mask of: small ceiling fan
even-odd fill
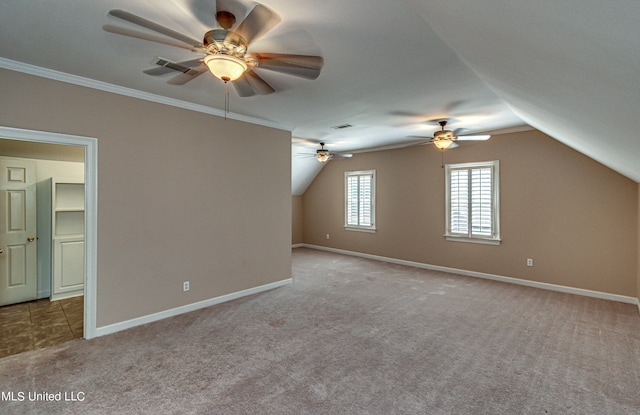
[[[331,152],[324,148],[325,144],[326,143],[320,142],[321,148],[317,150],[315,156],[317,160],[321,163],[325,163],[330,160],[336,158],[351,158],[353,154],[349,153],[343,153]]]
[[[304,157],[312,157],[316,158],[319,162],[324,164],[330,160],[337,159],[351,158],[354,155],[350,153],[336,152],[331,152],[327,149],[325,149],[325,142],[319,142],[320,145],[320,149],[317,149],[315,153],[297,153]]]
[[[418,144],[433,144],[438,148],[442,150],[449,148],[454,148],[458,146],[457,143],[461,142],[486,141],[492,136],[488,135],[463,135],[457,136],[453,131],[445,129],[447,122],[445,119],[437,122],[441,126],[441,130],[434,132],[434,136],[427,142]]]
[[[146,75],[162,75],[176,71],[180,73],[167,82],[171,84],[182,85],[208,71],[225,83],[231,82],[240,97],[271,94],[276,91],[255,71],[263,69],[309,79],[316,79],[320,74],[323,64],[323,58],[319,56],[278,53],[266,53],[249,51],[251,43],[270,30],[282,20],[277,14],[262,4],[256,3],[244,19],[236,25],[236,16],[231,12],[219,9],[213,10],[219,27],[209,30],[204,34],[202,42],[164,26],[123,10],[115,9],[108,12],[111,16],[163,35],[161,36],[108,24],[103,26],[104,31],[186,49],[201,55],[197,58],[185,61],[175,62],[159,57],[155,62],[159,67],[145,70]]]

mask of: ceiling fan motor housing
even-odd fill
[[[223,54],[241,58],[243,58],[247,51],[248,44],[240,35],[235,32],[224,29],[214,29],[207,32],[204,37],[203,43],[208,52],[212,54]]]
[[[227,11],[218,11],[216,14],[216,20],[221,27],[228,30],[232,27],[236,20],[235,16],[234,14]]]

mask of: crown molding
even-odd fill
[[[0,57],[0,68],[81,86],[116,94],[185,109],[221,117],[225,117],[225,112],[218,109],[177,99],[162,96],[138,90],[91,79],[58,71]],[[249,123],[288,131],[293,131],[292,127],[287,126],[274,122],[258,118],[235,113],[227,113],[226,118]]]

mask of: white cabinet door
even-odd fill
[[[33,300],[37,298],[37,257],[36,228],[36,166],[34,162],[26,160],[16,160],[8,158],[0,158],[0,305],[4,305]]]
[[[54,274],[53,283],[52,300],[82,294],[84,287],[84,239],[80,237],[78,238],[62,238],[54,239],[53,248],[53,254]]]

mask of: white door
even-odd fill
[[[33,300],[37,298],[37,257],[36,228],[36,166],[35,162],[0,157],[0,306],[4,305]]]

